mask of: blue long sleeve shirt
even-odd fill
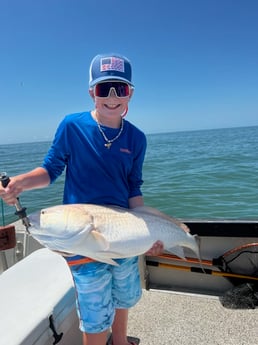
[[[63,199],[64,204],[77,203],[112,204],[124,207],[128,207],[128,199],[142,194],[140,188],[143,182],[142,177],[142,170],[146,148],[146,138],[143,132],[142,132],[128,121],[124,119],[124,127],[122,132],[118,139],[114,141],[109,149],[105,145],[105,140],[99,130],[97,123],[92,117],[90,112],[84,112],[67,115],[60,124],[56,132],[54,140],[50,149],[44,160],[42,167],[48,171],[51,183],[66,169],[65,174],[66,174]],[[108,139],[116,137],[120,130],[102,126],[103,131]]]

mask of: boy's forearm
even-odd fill
[[[48,173],[44,168],[38,167],[31,171],[24,174],[18,175],[14,177],[21,185],[21,187],[23,191],[32,189],[41,188],[48,186],[50,183],[50,179]]]
[[[16,203],[16,198],[24,191],[33,189],[46,187],[50,183],[50,179],[48,173],[44,168],[39,167],[27,173],[18,175],[10,178],[10,182],[8,184],[5,188],[0,184],[0,197],[8,204],[12,205]]]

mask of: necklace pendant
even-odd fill
[[[109,143],[105,143],[104,146],[109,149],[110,149],[110,148],[112,144],[111,142],[107,142]]]

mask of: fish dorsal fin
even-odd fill
[[[87,243],[92,251],[105,251],[109,249],[109,243],[103,235],[103,234],[98,231],[95,229],[90,232],[87,238]]]
[[[156,209],[149,206],[139,206],[137,207],[132,209],[133,212],[140,213],[148,214],[154,216],[160,217],[169,221],[172,222],[178,226],[183,230],[187,232],[189,232],[189,230],[187,226],[183,223],[177,219],[169,216],[163,213]]]

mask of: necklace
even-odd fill
[[[110,149],[111,146],[113,142],[119,138],[123,131],[124,122],[122,118],[120,130],[118,134],[113,138],[112,139],[108,139],[100,125],[99,121],[95,118],[96,122],[97,122],[98,128],[103,137],[105,141],[105,142],[104,146],[109,149]]]

